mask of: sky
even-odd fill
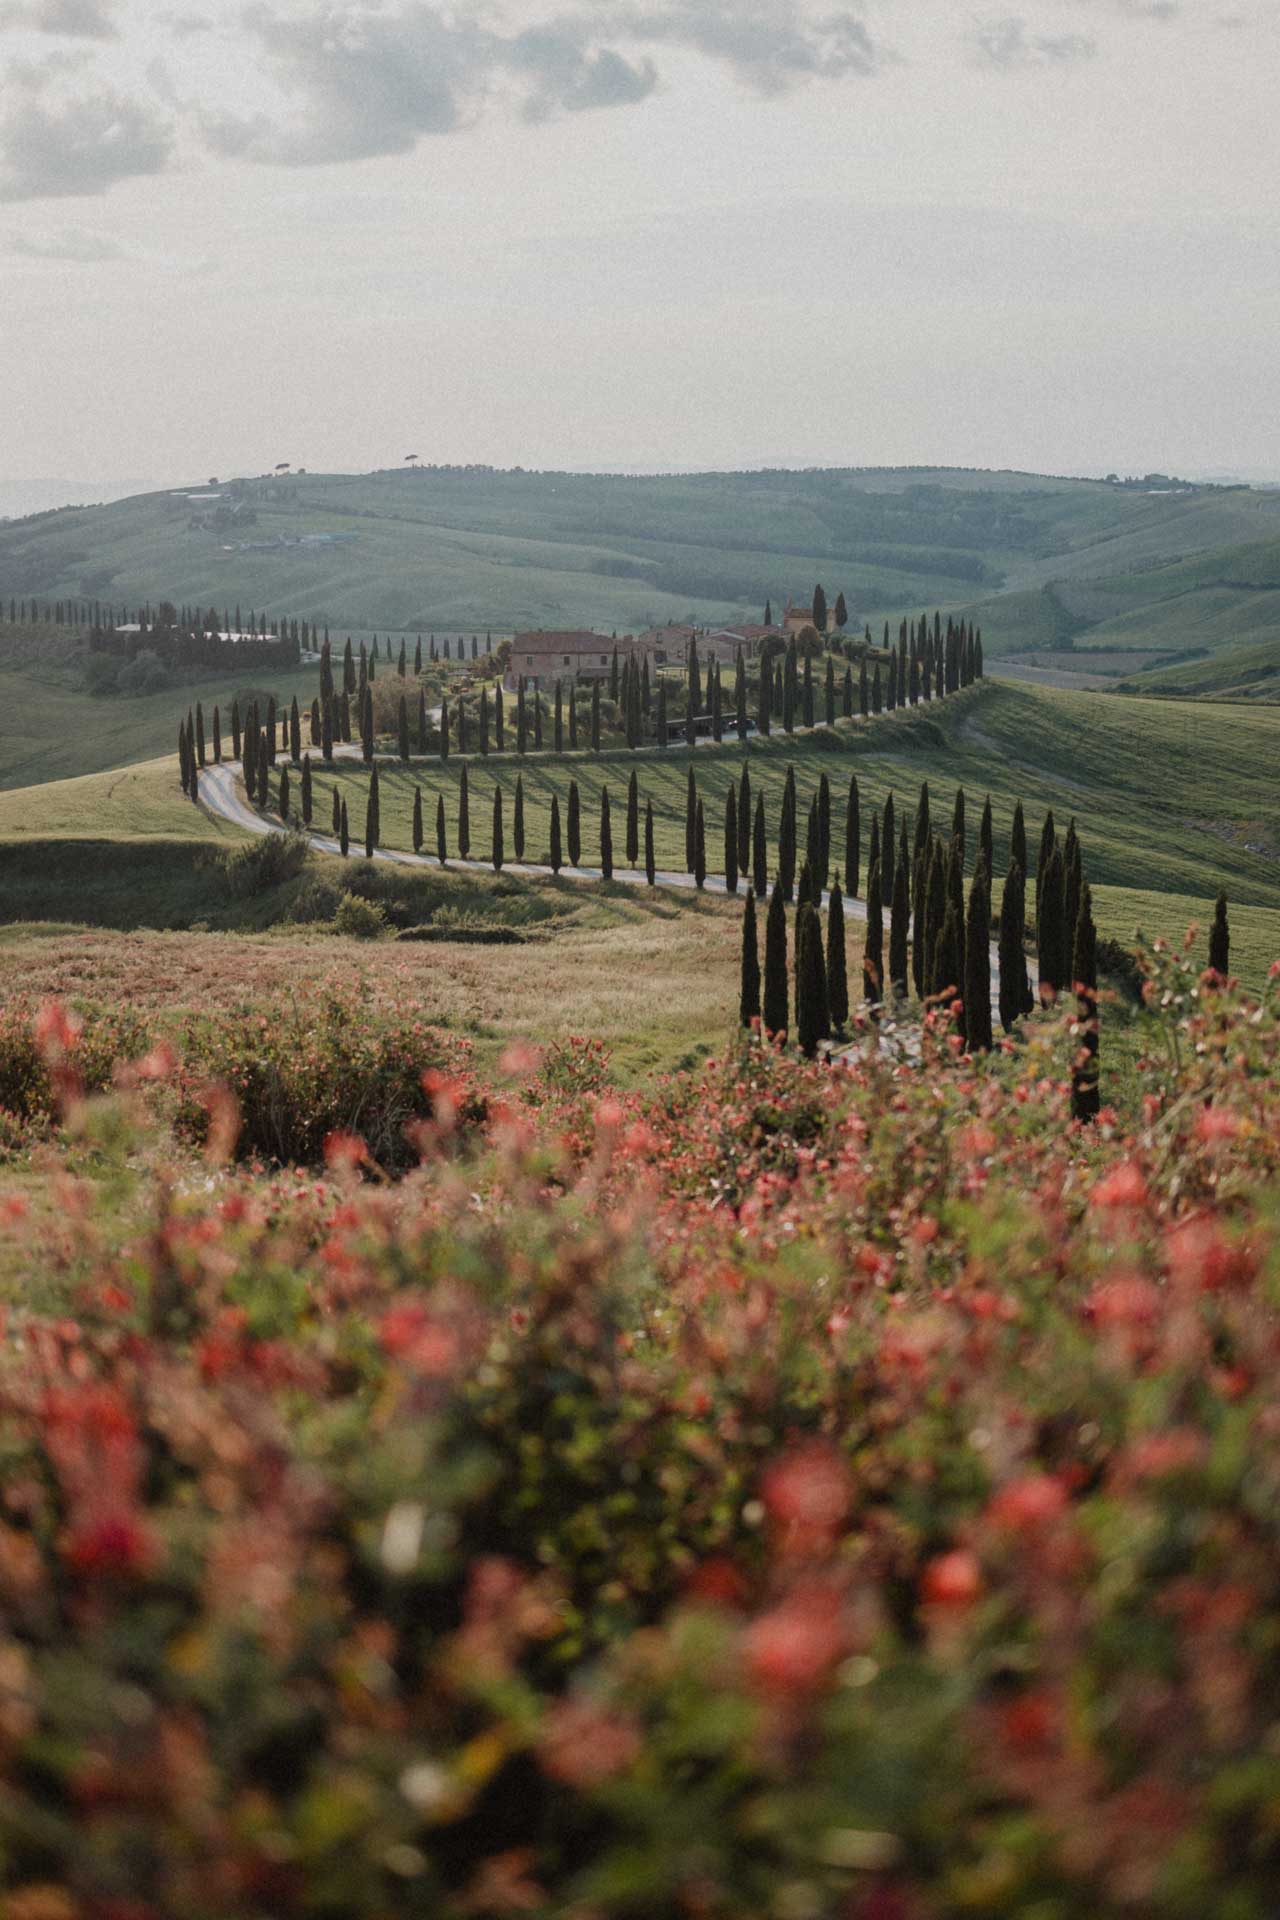
[[[922,464],[1076,472],[1280,473],[1280,261],[1274,197],[1280,170],[1280,0],[852,0],[498,0],[462,7],[396,0],[0,0],[0,501],[72,484],[102,491],[266,470],[285,460],[317,470],[364,470],[404,460],[597,469]]]

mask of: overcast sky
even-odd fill
[[[1074,472],[1159,469],[1280,471],[1279,0],[865,0],[512,0],[453,8],[411,0],[0,0],[0,483],[44,475],[165,480],[260,470],[286,459],[318,470],[393,465],[403,458],[572,467],[934,463]]]

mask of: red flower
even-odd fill
[[[761,1490],[765,1507],[787,1550],[808,1552],[831,1547],[849,1513],[851,1489],[847,1467],[835,1451],[826,1441],[816,1441],[796,1448],[766,1471]]]
[[[747,1670],[753,1682],[766,1692],[795,1695],[809,1694],[821,1688],[850,1645],[848,1623],[840,1594],[829,1586],[810,1582],[795,1589],[771,1611],[754,1620],[744,1637]]]
[[[1093,1205],[1105,1209],[1136,1209],[1144,1205],[1147,1199],[1147,1186],[1141,1170],[1131,1162],[1121,1164],[1096,1185],[1092,1194]]]
[[[934,1559],[926,1566],[921,1584],[922,1596],[926,1604],[937,1607],[968,1608],[979,1597],[982,1585],[981,1571],[976,1555],[965,1549],[956,1549]]]
[[[1067,1504],[1066,1490],[1060,1480],[1045,1474],[1032,1474],[1009,1483],[996,1494],[988,1507],[987,1516],[993,1525],[1008,1532],[1026,1532],[1044,1527],[1061,1515]]]
[[[544,1771],[552,1778],[568,1786],[585,1790],[626,1770],[638,1755],[642,1745],[640,1734],[630,1721],[591,1702],[566,1700],[553,1707],[544,1722],[538,1740],[538,1755]]]
[[[78,1571],[87,1575],[131,1575],[146,1572],[154,1562],[157,1554],[154,1537],[139,1515],[124,1511],[113,1511],[83,1522],[73,1532],[67,1544],[67,1559]]]

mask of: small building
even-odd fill
[[[608,678],[615,645],[621,658],[636,647],[630,636],[625,642],[591,631],[538,631],[515,633],[511,643],[511,653],[504,684],[508,691],[516,691],[522,678],[531,688],[548,687],[559,681]]]
[[[758,660],[766,643],[771,640],[784,644],[788,636],[787,632],[776,626],[743,622],[713,629],[705,636],[708,646],[713,648],[718,659],[734,661],[740,647],[746,661]]]
[[[783,620],[783,631],[785,636],[797,635],[808,628],[816,628],[813,605],[797,606],[788,601]]]

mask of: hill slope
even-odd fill
[[[204,504],[182,492],[144,495],[102,507],[67,510],[0,527],[0,596],[97,597],[132,604],[163,599],[327,620],[334,625],[508,631],[520,625],[585,624],[633,629],[663,618],[758,616],[766,601],[807,594],[820,577],[832,597],[843,589],[854,619],[891,617],[914,608],[982,604],[1001,592],[1034,592],[1057,578],[1107,578],[1134,567],[1164,565],[1280,531],[1280,494],[1198,488],[1174,493],[1025,475],[911,470],[783,472],[632,477],[425,469],[356,476],[310,475],[233,482]]]

